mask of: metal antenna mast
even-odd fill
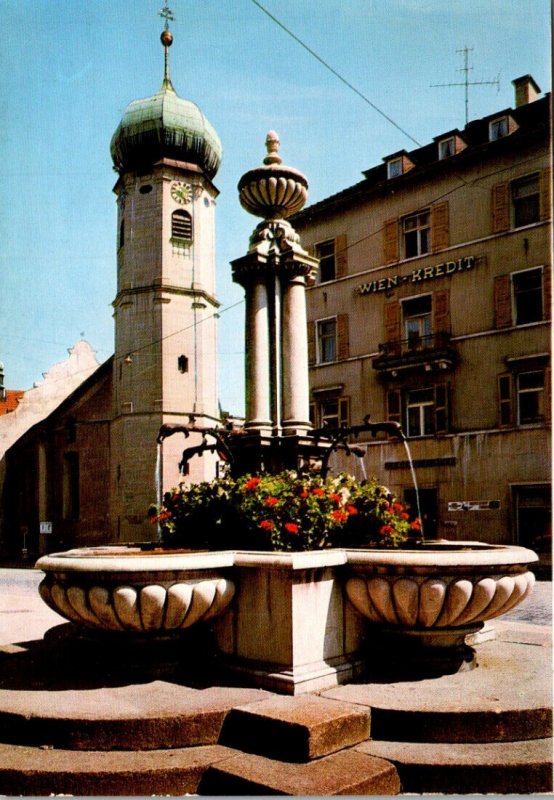
[[[469,86],[486,85],[495,85],[499,90],[499,77],[492,81],[469,81],[469,73],[474,69],[469,64],[469,54],[474,49],[466,47],[456,50],[457,53],[463,54],[464,62],[464,66],[458,70],[464,74],[464,80],[461,82],[456,82],[440,84],[431,84],[432,88],[442,87],[463,86],[465,89],[465,123],[467,126],[469,119]]]

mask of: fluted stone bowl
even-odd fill
[[[234,596],[235,586],[224,568],[232,566],[233,554],[150,550],[144,550],[139,547],[107,546],[94,548],[82,548],[44,556],[37,561],[36,568],[43,570],[46,574],[39,587],[40,596],[48,606],[65,618],[83,628],[104,631],[166,636],[179,633],[197,623],[209,621],[225,610]]]
[[[413,549],[388,550],[348,551],[349,569],[345,584],[346,593],[351,603],[369,622],[372,630],[398,644],[409,642],[413,648],[418,647],[428,655],[431,648],[461,648],[466,636],[480,630],[486,622],[502,615],[519,605],[532,591],[536,577],[527,567],[539,559],[535,552],[519,546],[493,545],[475,542],[432,542]]]

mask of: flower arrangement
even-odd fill
[[[318,476],[300,476],[291,471],[278,474],[245,475],[237,479],[229,477],[195,485],[185,485],[165,494],[161,509],[151,508],[149,513],[152,522],[160,524],[163,546],[186,548],[218,550],[223,549],[247,549],[281,551],[297,551],[346,546],[351,547],[369,546],[397,547],[411,535],[416,536],[421,528],[418,519],[411,521],[407,509],[388,490],[373,479],[360,482],[347,475],[324,479]]]

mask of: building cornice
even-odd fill
[[[119,290],[112,304],[114,308],[124,305],[126,301],[130,301],[134,296],[149,293],[154,295],[154,301],[162,302],[169,302],[171,299],[171,295],[178,296],[191,296],[196,302],[199,298],[205,301],[215,308],[219,308],[221,304],[214,296],[202,289],[190,287],[181,287],[172,285],[157,283],[135,287],[126,287]],[[164,296],[169,294],[169,298]]]

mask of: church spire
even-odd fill
[[[170,79],[169,66],[169,48],[173,42],[173,36],[169,29],[169,21],[176,21],[173,13],[166,2],[163,8],[158,14],[165,19],[164,31],[162,33],[160,38],[165,51],[164,79],[162,85],[162,89],[168,89],[172,91],[175,91]]]

